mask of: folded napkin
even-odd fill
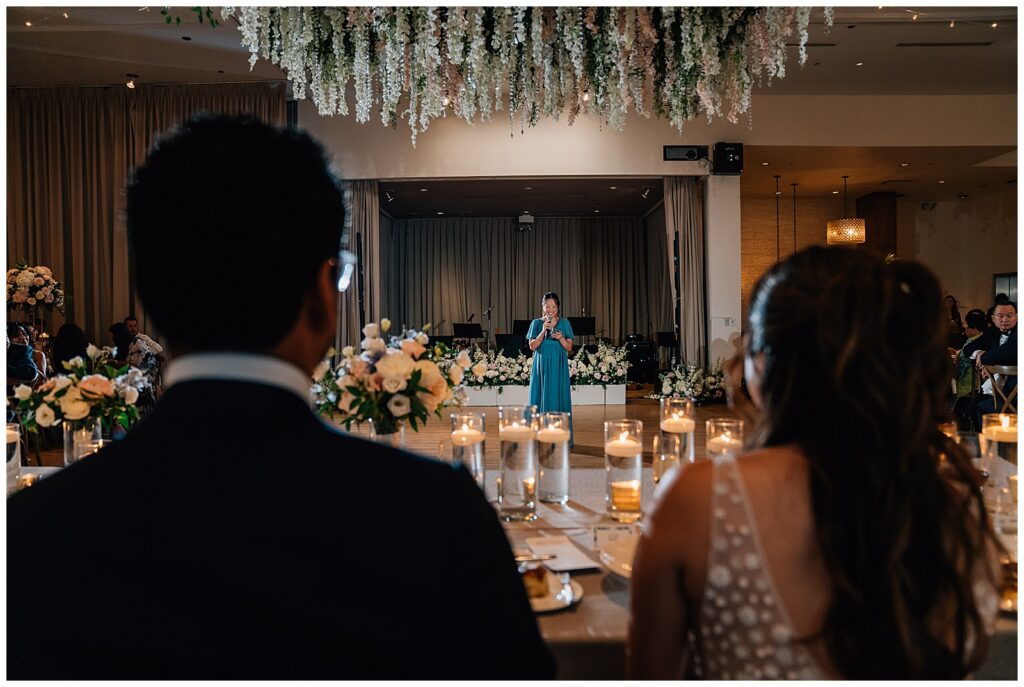
[[[544,562],[545,566],[551,570],[557,572],[597,568],[600,564],[587,555],[566,536],[544,536],[527,538],[526,543],[534,554],[554,554],[556,558]]]

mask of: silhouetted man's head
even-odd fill
[[[318,286],[328,261],[337,259],[345,217],[343,197],[320,145],[304,133],[271,127],[255,120],[218,117],[196,119],[185,124],[155,146],[128,188],[128,232],[140,297],[154,323],[175,353],[224,350],[268,352],[284,340],[300,320],[312,321],[317,331],[334,325],[323,321],[327,298]],[[319,299],[312,315],[305,311],[313,294]]]

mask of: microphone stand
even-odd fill
[[[493,306],[491,306],[484,313],[487,317],[488,328],[485,334],[485,350],[490,352],[490,339],[492,330],[491,325],[491,311],[493,310]]]

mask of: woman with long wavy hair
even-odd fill
[[[744,359],[745,378],[758,415],[745,454],[696,463],[677,473],[650,515],[634,563],[628,663],[632,677],[919,679],[961,679],[977,668],[985,655],[998,604],[998,548],[980,496],[978,478],[966,453],[937,428],[948,419],[947,395],[951,372],[941,288],[929,270],[914,262],[885,263],[851,249],[811,247],[774,266],[759,281],[752,295]]]

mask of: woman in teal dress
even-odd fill
[[[568,355],[573,345],[573,332],[568,320],[560,317],[560,302],[557,293],[549,292],[542,297],[543,318],[533,320],[527,335],[530,348],[534,352],[532,365],[529,402],[537,407],[538,412],[570,412],[570,447],[575,441],[572,433],[571,398]]]

